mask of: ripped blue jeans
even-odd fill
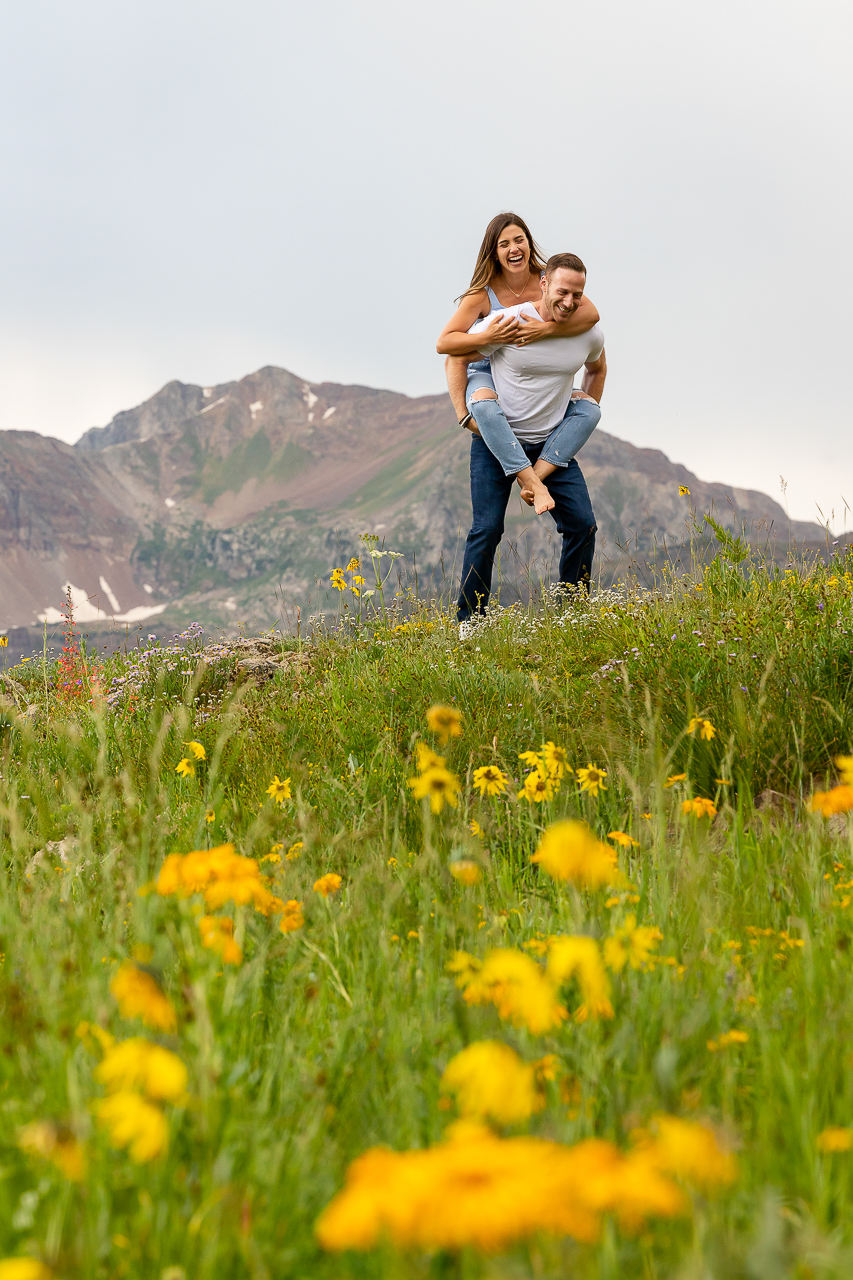
[[[489,360],[481,360],[469,365],[466,393],[467,408],[474,419],[483,440],[503,469],[506,476],[512,476],[531,464],[496,399],[471,400],[473,393],[480,389],[495,390]],[[601,419],[601,409],[594,400],[574,399],[569,402],[564,418],[554,428],[543,444],[540,459],[557,467],[566,467],[587,441]]]

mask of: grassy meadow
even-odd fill
[[[59,664],[33,660],[10,671],[0,708],[0,1280],[309,1280],[486,1280],[850,1277],[853,1260],[853,554],[778,571],[723,535],[718,556],[697,575],[576,597],[547,594],[532,607],[495,611],[465,640],[438,606],[379,592],[365,603],[364,567],[339,567],[328,589],[341,621],[277,641],[287,658],[266,684],[235,678],[235,654],[193,633],[97,664],[71,642]]]

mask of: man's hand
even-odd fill
[[[512,345],[516,342],[519,332],[519,322],[517,316],[507,316],[503,313],[497,313],[486,328],[473,335],[480,346],[497,345]]]

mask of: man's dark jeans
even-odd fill
[[[516,483],[515,478],[505,476],[503,469],[482,439],[474,435],[471,445],[470,473],[473,522],[466,544],[457,614],[460,623],[472,614],[485,612],[490,596],[494,557],[504,531],[504,520],[509,498]],[[550,512],[562,537],[562,551],[560,559],[560,582],[566,584],[588,584],[594,555],[596,524],[586,484],[577,461],[573,458],[565,468],[559,466],[547,479],[546,484],[556,504]],[[531,465],[537,460],[545,441],[535,444],[522,444]]]

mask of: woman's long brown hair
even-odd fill
[[[543,273],[545,265],[541,251],[534,240],[525,221],[513,212],[508,211],[496,215],[488,225],[478,255],[473,276],[469,287],[459,300],[483,289],[497,276],[502,273],[497,254],[497,245],[502,232],[510,225],[517,225],[526,235],[530,251],[529,270]]]

